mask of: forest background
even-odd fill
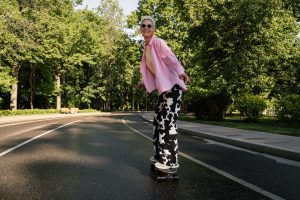
[[[192,79],[183,98],[183,111],[194,112],[198,118],[221,119],[226,115],[238,111],[245,119],[254,120],[263,114],[300,122],[300,2],[293,0],[139,0],[137,11],[133,11],[126,20],[117,0],[102,0],[100,6],[94,10],[75,10],[76,5],[81,4],[82,0],[1,0],[0,5],[0,107],[2,111],[22,109],[52,109],[59,110],[63,107],[109,111],[119,110],[124,111],[151,110],[155,107],[157,94],[149,95],[135,87],[140,79],[140,62],[142,54],[143,42],[138,36],[139,20],[143,15],[152,15],[156,20],[156,36],[164,39],[177,56]],[[135,30],[134,35],[127,35],[126,28]]]

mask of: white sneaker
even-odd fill
[[[156,160],[154,156],[151,156],[150,159],[151,162],[156,163],[158,162],[157,158]]]
[[[156,162],[155,165],[155,167],[162,170],[166,170],[170,169],[170,166],[165,165],[158,162]]]

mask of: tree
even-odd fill
[[[75,106],[104,108],[107,110],[122,107],[123,99],[128,99],[134,65],[125,60],[132,55],[127,51],[128,45],[128,36],[124,34],[123,14],[116,0],[110,0],[102,1],[98,11],[75,11],[73,5],[83,2],[79,0],[74,1],[68,0],[61,1],[43,0],[19,0],[7,1],[1,2],[0,12],[1,16],[0,21],[0,44],[1,48],[0,55],[0,76],[6,79],[0,82],[1,93],[12,91],[13,109],[17,108],[17,97],[19,101],[18,106],[22,108],[35,107],[53,107],[56,99],[56,108],[60,109],[61,104],[70,107]],[[124,94],[128,97],[120,98]],[[35,99],[39,97],[39,104]],[[7,89],[12,85],[12,89]],[[10,74],[14,74],[14,78]]]
[[[296,0],[282,0],[283,6],[285,9],[286,10],[292,11],[293,12],[293,16],[297,19],[298,23],[300,20],[300,2]]]
[[[279,56],[279,52],[271,51],[271,49],[283,47],[289,49],[293,41],[284,39],[295,37],[296,26],[290,13],[281,7],[280,1],[275,0],[266,2],[258,0],[226,1],[218,1],[212,0],[207,2],[206,7],[202,8],[202,14],[199,20],[193,15],[189,18],[196,20],[190,28],[190,43],[193,44],[192,48],[195,53],[194,58],[198,65],[198,73],[204,78],[202,87],[208,88],[212,91],[224,90],[225,89],[235,96],[245,92],[253,91],[256,87],[267,84],[263,81],[268,77],[269,60],[275,60]],[[188,1],[187,6],[198,5],[195,1]],[[285,26],[285,31],[276,27]],[[283,53],[288,56],[287,51]],[[189,8],[190,11],[196,8]],[[270,86],[266,86],[270,90]],[[286,46],[287,42],[290,45]]]
[[[1,107],[1,106],[3,99],[2,99],[4,94],[10,92],[12,83],[13,82],[13,78],[11,75],[11,68],[3,63],[3,59],[2,59],[5,54],[5,51],[8,50],[3,47],[6,46],[6,42],[10,36],[10,34],[7,30],[5,26],[5,24],[1,19],[0,24],[0,46],[2,50],[0,52],[0,109]],[[1,11],[2,12],[3,12],[2,8]]]
[[[103,53],[102,58],[101,66],[102,78],[104,80],[99,88],[102,92],[100,95],[104,102],[103,109],[106,110],[111,110],[112,102],[115,96],[119,98],[117,94],[117,89],[120,85],[114,81],[119,80],[118,75],[122,74],[122,70],[123,66],[119,65],[122,63],[118,63],[118,45],[122,37],[124,24],[123,21],[123,14],[122,10],[119,5],[118,1],[114,0],[103,0],[97,10],[99,16],[103,23],[103,28],[102,32],[105,39],[102,44],[105,48],[105,53]],[[110,37],[113,35],[115,37]]]
[[[21,8],[18,5],[16,1],[10,1],[4,0],[1,5],[0,10],[1,17],[4,29],[4,33],[1,37],[2,41],[1,44],[2,48],[1,55],[1,60],[4,65],[11,68],[12,72],[13,81],[11,87],[11,100],[10,107],[13,111],[17,109],[18,80],[19,72],[21,66],[24,61],[28,58],[30,59],[30,48],[32,48],[32,41],[28,30],[32,28],[31,24],[22,16]]]

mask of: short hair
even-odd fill
[[[140,21],[140,26],[141,26],[143,21],[146,20],[150,20],[152,23],[155,29],[155,21],[153,17],[149,16],[143,16]]]

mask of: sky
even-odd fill
[[[129,15],[131,12],[137,8],[138,0],[118,0],[120,5],[123,9],[125,15]],[[87,5],[88,9],[91,9],[95,8],[100,5],[100,0],[83,0],[83,2],[82,6],[77,7],[80,8],[85,8]]]

